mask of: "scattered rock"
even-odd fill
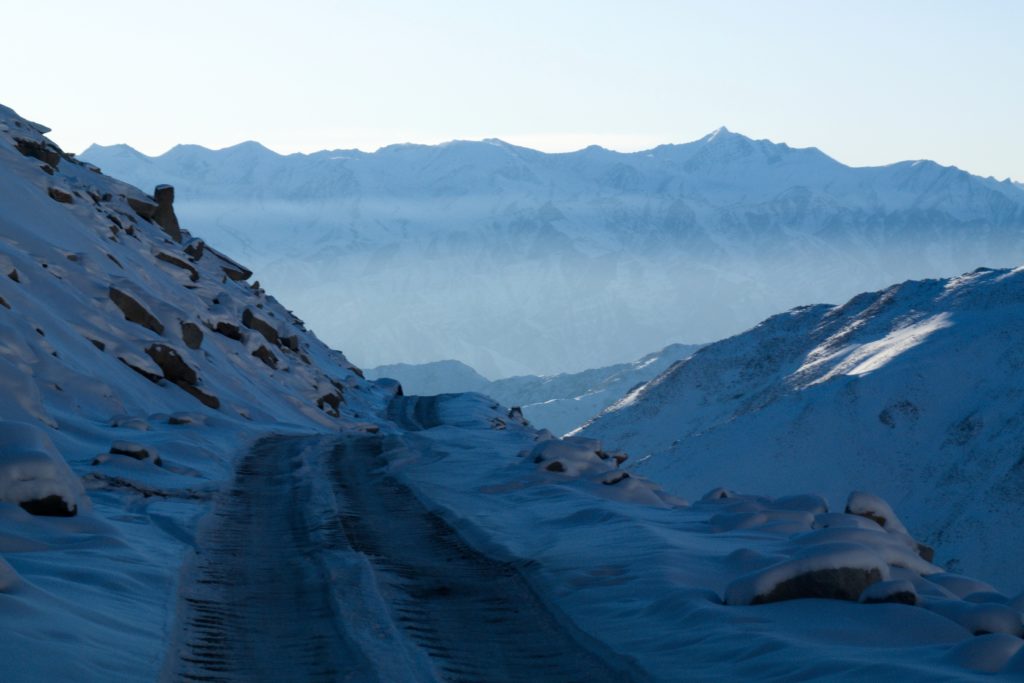
[[[12,269],[8,274],[9,279],[17,283],[20,283],[20,277],[16,269]]]
[[[61,159],[59,151],[46,144],[31,140],[19,139],[15,138],[15,143],[18,151],[24,155],[37,159],[54,168],[58,166]]]
[[[52,495],[42,498],[19,502],[19,506],[25,510],[30,514],[38,516],[69,517],[77,515],[77,505],[68,503],[64,498],[56,495]]]
[[[126,200],[129,206],[141,217],[147,221],[151,222],[158,209],[158,205],[152,202],[133,197],[127,197]]]
[[[150,329],[158,334],[162,334],[164,330],[162,323],[146,309],[143,305],[126,293],[114,287],[109,287],[109,297],[122,312],[126,320]]]
[[[629,473],[625,471],[619,471],[613,473],[606,478],[602,479],[602,483],[606,485],[613,485],[618,483],[630,477]]]
[[[176,350],[164,344],[152,344],[144,350],[160,368],[166,379],[177,384],[184,383],[190,385],[197,385],[198,379],[197,372],[183,360]]]
[[[235,325],[221,321],[219,321],[213,328],[214,331],[233,340],[241,341],[243,338],[240,328]]]
[[[560,461],[556,460],[549,463],[544,469],[551,472],[556,472],[561,473],[566,471],[565,467]]]
[[[199,326],[194,323],[184,321],[180,323],[182,338],[188,348],[195,350],[200,348],[203,340],[203,334]]]
[[[60,203],[64,203],[69,204],[73,203],[74,199],[72,194],[56,187],[48,187],[48,193],[51,198]]]
[[[11,307],[6,301],[3,297],[0,297],[0,306],[2,306],[10,310],[12,308]]]
[[[331,392],[331,393],[326,394],[317,399],[317,405],[319,409],[324,410],[333,417],[337,417],[340,415],[339,408],[343,400],[342,396],[338,393]],[[328,409],[324,407],[328,405]]]
[[[189,255],[193,262],[198,262],[203,256],[205,248],[205,242],[199,238],[194,238],[184,245],[184,252]]]
[[[186,384],[179,384],[178,386],[194,397],[208,407],[214,409],[219,409],[220,405],[219,399],[215,396],[206,393],[199,389],[198,387]]]
[[[195,267],[188,263],[171,255],[164,252],[159,252],[155,255],[157,259],[185,270],[189,272],[189,277],[192,282],[197,282],[199,279],[199,273]]]
[[[283,337],[282,336],[280,340],[282,348],[286,348],[294,352],[299,352],[299,341],[297,335],[290,335],[292,336]]]
[[[526,419],[523,414],[521,406],[514,406],[509,409],[507,415],[508,417],[524,426],[529,426],[530,423]]]
[[[105,351],[106,347],[105,343],[101,341],[94,339],[88,339],[95,347],[101,351]]]
[[[144,368],[139,367],[123,357],[118,357],[119,362],[120,361],[137,373],[154,383],[158,383],[163,379],[161,376],[151,372]]]
[[[261,345],[257,350],[252,352],[252,355],[260,360],[269,367],[275,369],[277,368],[278,360],[276,356],[265,346]]]
[[[280,345],[279,334],[275,327],[269,323],[255,316],[247,307],[243,313],[242,323],[246,327],[255,330],[264,336],[266,340],[275,345]]]
[[[116,455],[123,455],[141,461],[150,461],[157,465],[161,465],[162,461],[155,449],[137,443],[126,441],[117,441],[112,444],[109,453]]]
[[[153,220],[158,225],[176,242],[181,242],[182,238],[179,222],[173,209],[174,195],[174,188],[170,185],[162,184],[156,186],[153,195],[157,203],[157,209],[154,213]]]

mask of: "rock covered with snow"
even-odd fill
[[[74,516],[85,499],[84,489],[80,480],[71,470],[45,431],[36,425],[20,422],[2,421],[0,425],[0,502],[17,504],[33,514],[60,516]]]

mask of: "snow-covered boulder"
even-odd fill
[[[85,496],[83,487],[78,477],[74,475],[48,436],[42,429],[31,424],[5,421],[0,423],[0,502],[15,503],[33,514],[48,516],[73,516],[77,513],[80,502]]]
[[[867,546],[852,544],[836,543],[810,547],[798,552],[792,558],[740,577],[729,584],[726,590],[725,603],[732,605],[753,605],[804,598],[824,598],[856,601],[870,585],[889,578],[889,565]]]
[[[916,605],[918,600],[917,592],[912,582],[905,579],[894,579],[896,580],[880,581],[871,585],[861,594],[859,601],[866,604],[887,603],[898,603],[910,605]]]

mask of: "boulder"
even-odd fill
[[[203,340],[203,334],[200,327],[196,324],[191,322],[181,322],[181,327],[182,339],[188,348],[195,350],[200,348]]]
[[[177,384],[197,385],[198,381],[197,372],[188,365],[174,349],[164,344],[152,344],[144,350],[160,368],[166,379]]]
[[[109,289],[109,297],[122,312],[126,320],[150,329],[158,334],[162,334],[164,330],[163,324],[139,302],[128,294],[112,286]]]
[[[220,405],[219,399],[215,396],[206,393],[195,386],[182,383],[178,385],[178,386],[208,407],[214,409],[219,409]]]
[[[270,368],[275,369],[277,368],[278,360],[276,356],[265,346],[262,345],[255,351],[250,354],[259,359]]]
[[[179,223],[173,208],[174,196],[174,188],[170,185],[162,184],[156,186],[153,195],[157,203],[157,208],[153,216],[154,222],[158,225],[176,242],[182,242],[182,237]]]
[[[860,602],[866,604],[893,603],[912,605],[916,605],[918,601],[917,592],[912,582],[908,580],[888,580],[875,583],[868,587],[859,597]]]
[[[161,465],[162,461],[155,449],[137,443],[126,441],[115,441],[110,448],[110,453],[116,455],[123,455],[141,461],[150,461],[157,465]]]
[[[340,415],[339,408],[343,400],[342,396],[338,393],[332,392],[324,395],[317,399],[317,405],[319,409],[323,410],[334,417],[338,417]]]
[[[68,192],[59,188],[53,187],[48,188],[48,193],[51,198],[60,203],[66,203],[68,204],[73,203],[73,196]]]
[[[221,321],[219,321],[213,328],[214,331],[233,340],[240,341],[242,340],[242,334],[238,326]]]
[[[141,217],[146,220],[151,222],[158,209],[158,205],[150,201],[145,200],[133,197],[127,197],[126,200],[130,207]]]
[[[199,238],[192,238],[184,247],[185,253],[190,257],[193,262],[198,262],[203,256],[205,248],[205,242]]]
[[[187,271],[192,282],[197,282],[199,279],[199,273],[195,267],[188,263],[171,255],[164,252],[159,252],[155,255],[157,259]]]
[[[256,330],[269,342],[278,346],[280,345],[280,338],[277,329],[267,321],[261,319],[254,315],[250,309],[246,308],[243,314],[242,322],[245,327]]]
[[[19,502],[19,506],[30,514],[40,516],[70,517],[77,515],[77,505],[70,504],[62,497],[55,495],[51,495],[41,498]]]

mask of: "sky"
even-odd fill
[[[567,151],[593,144],[628,151],[696,139],[723,125],[746,135],[802,147],[815,146],[848,165],[876,165],[926,157],[979,174],[1024,181],[1024,3],[1013,0],[760,1],[560,0],[500,2],[457,0],[291,0],[284,2],[213,0],[166,3],[113,0],[8,3],[2,10],[6,32],[0,44],[0,102],[53,129],[52,138],[68,151],[80,151],[91,143],[127,143],[148,154],[160,154],[179,142],[219,148],[254,139],[281,153],[340,148],[373,150],[386,144],[494,137],[547,151]]]

